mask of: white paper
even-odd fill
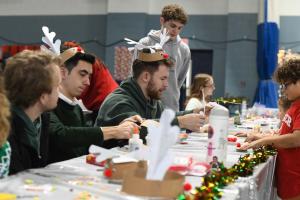
[[[96,161],[99,162],[103,161],[109,158],[118,157],[119,157],[119,154],[110,150],[105,149],[101,147],[95,145],[91,145],[89,148],[89,153],[96,155]]]
[[[172,162],[172,155],[169,151],[170,147],[175,144],[179,134],[180,130],[178,126],[171,126],[171,123],[175,116],[175,112],[169,109],[165,109],[161,116],[159,126],[149,125],[148,130],[148,136],[151,142],[148,149],[149,161],[148,170],[146,178],[150,180],[162,180],[167,170]]]

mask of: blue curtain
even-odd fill
[[[279,29],[277,24],[273,22],[267,22],[267,14],[265,8],[265,19],[264,23],[258,25],[257,34],[258,43],[257,44],[257,68],[259,77],[259,81],[256,93],[254,102],[262,104],[270,108],[276,108],[278,99],[278,85],[272,80],[272,76],[276,68],[277,64],[277,58],[279,38]],[[268,5],[265,3],[265,7]]]

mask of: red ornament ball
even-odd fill
[[[110,169],[105,169],[103,173],[105,177],[110,178],[112,175],[112,170]]]
[[[187,191],[188,191],[192,189],[192,185],[189,183],[185,183],[184,186],[184,190]]]

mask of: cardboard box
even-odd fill
[[[125,174],[123,181],[122,187],[122,191],[132,195],[152,197],[177,198],[177,196],[183,192],[184,176],[172,171],[168,171],[162,181],[150,180],[145,180],[147,169],[139,164],[136,169]]]

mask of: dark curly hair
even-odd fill
[[[292,83],[296,83],[300,78],[300,59],[291,59],[283,64],[280,68],[279,66],[274,73],[274,78],[279,84]]]
[[[172,4],[165,6],[162,10],[161,17],[163,17],[165,21],[173,20],[178,21],[183,24],[185,25],[187,23],[188,19],[188,17],[186,13],[182,7],[176,4]]]

